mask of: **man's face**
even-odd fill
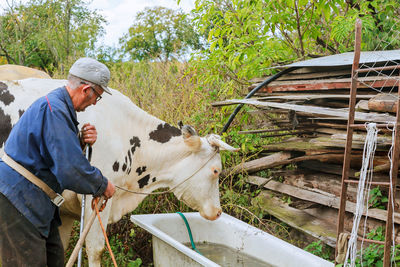
[[[86,108],[91,105],[95,105],[98,101],[100,101],[102,97],[100,96],[102,95],[104,91],[98,86],[94,86],[87,84],[82,84],[80,88],[79,89],[81,94],[78,102],[75,108],[77,112],[85,111]]]

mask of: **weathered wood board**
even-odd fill
[[[272,197],[270,193],[266,192],[262,192],[259,196],[254,199],[253,203],[257,203],[263,210],[282,221],[295,228],[312,236],[321,240],[325,243],[333,247],[335,246],[336,242],[336,226],[315,216],[308,214],[307,212],[290,207],[288,204],[278,200],[278,199]]]
[[[261,106],[282,109],[286,109],[314,114],[329,116],[335,118],[342,118],[347,120],[348,116],[348,111],[339,109],[329,108],[325,108],[312,106],[298,105],[282,103],[256,101],[251,99],[234,99],[226,101],[236,104],[247,104],[257,106]],[[372,122],[382,123],[393,122],[395,121],[395,116],[385,114],[375,113],[369,113],[355,112],[355,121]]]
[[[338,209],[340,204],[340,198],[332,194],[327,193],[322,191],[318,192],[304,189],[289,185],[271,180],[263,186],[263,187],[271,190],[289,195],[300,199],[309,201],[323,205],[327,207],[332,207]],[[387,217],[387,211],[379,209],[374,209],[370,208],[368,211],[368,216],[382,221],[386,221]],[[248,181],[249,182],[256,185],[261,185],[265,180],[265,178],[254,176],[249,176]],[[356,212],[356,204],[347,200],[346,205],[346,211],[352,213]],[[396,212],[394,215],[394,221],[396,224],[400,224],[400,214]],[[365,211],[363,215],[366,215]]]

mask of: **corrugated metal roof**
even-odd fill
[[[302,61],[297,62],[287,65],[282,67],[320,67],[339,66],[343,66],[352,65],[354,57],[354,52],[346,52],[348,53],[339,54],[323,57]],[[386,51],[367,51],[361,52],[360,59],[360,64],[379,62],[396,61],[400,61],[400,50],[388,50]]]

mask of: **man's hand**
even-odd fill
[[[94,125],[91,125],[90,123],[86,123],[82,126],[81,131],[81,141],[83,144],[87,144],[92,145],[96,142],[97,138],[97,131]]]
[[[103,194],[107,199],[111,198],[115,192],[115,187],[109,180],[107,186],[107,187],[104,193]]]

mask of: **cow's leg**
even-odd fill
[[[87,236],[85,241],[86,247],[86,252],[88,257],[89,265],[91,267],[100,267],[101,260],[101,256],[104,250],[105,246],[105,239],[101,227],[97,218],[97,216]],[[104,227],[106,228],[111,208],[111,199],[109,199],[106,208],[100,213],[102,222]],[[89,203],[91,203],[91,196],[90,198]],[[91,211],[85,211],[90,213],[91,215]]]
[[[59,231],[61,239],[64,249],[64,251],[67,250],[74,221],[75,221],[75,219],[67,215],[61,215],[61,218],[62,224],[59,228]]]

